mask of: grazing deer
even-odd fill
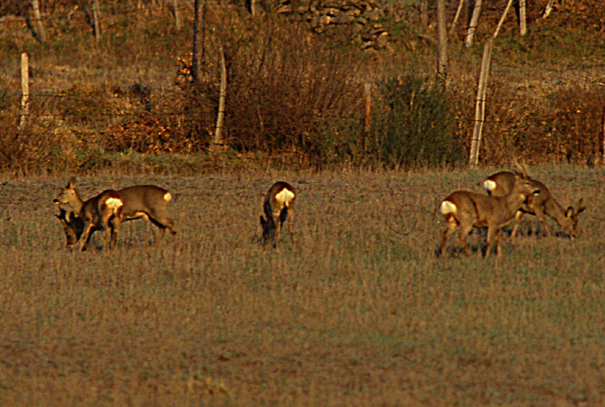
[[[292,226],[292,220],[294,212],[294,205],[296,197],[296,191],[292,186],[285,182],[276,182],[268,191],[265,196],[263,207],[266,218],[261,214],[260,221],[263,231],[262,237],[264,246],[270,241],[274,241],[274,246],[279,252],[279,246],[281,230],[283,224],[287,219],[288,227],[293,247],[294,247],[294,242]]]
[[[66,247],[71,248],[79,239],[83,232],[84,227],[84,223],[82,219],[78,217],[74,216],[74,212],[70,212],[68,216],[67,213],[63,208],[59,208],[60,210],[59,215],[55,215],[59,220],[63,227],[66,238]]]
[[[105,243],[106,247],[112,247],[116,245],[118,231],[120,223],[120,213],[123,203],[121,196],[115,190],[107,190],[92,198],[84,202],[80,197],[75,188],[75,178],[72,177],[66,186],[53,201],[57,204],[69,204],[77,217],[81,218],[84,223],[81,239],[80,250],[84,250],[91,234],[96,230],[104,229]],[[113,222],[110,224],[110,218]]]
[[[457,191],[449,195],[441,204],[440,209],[446,220],[446,229],[442,232],[441,257],[445,257],[445,248],[448,237],[452,235],[459,226],[461,229],[457,238],[465,252],[470,257],[471,253],[466,244],[466,237],[473,227],[488,229],[487,240],[486,258],[488,257],[493,246],[495,243],[497,256],[501,257],[500,236],[501,229],[511,223],[516,213],[528,197],[540,192],[532,183],[525,168],[519,167],[521,172],[515,174],[515,181],[509,194],[499,197],[484,195],[467,191]]]
[[[511,238],[514,238],[522,218],[525,213],[534,214],[544,226],[545,232],[549,238],[551,234],[545,220],[544,213],[552,218],[559,224],[563,231],[573,239],[577,236],[577,229],[579,214],[583,212],[586,208],[583,204],[583,199],[580,199],[576,210],[571,205],[565,211],[552,195],[547,187],[541,182],[534,179],[531,182],[533,186],[539,189],[539,193],[529,197],[516,214],[515,221],[511,234]],[[494,196],[503,196],[509,193],[512,188],[515,181],[515,174],[504,171],[492,175],[483,182],[483,186],[489,195]]]
[[[173,223],[167,215],[167,206],[172,198],[172,194],[168,191],[162,188],[151,185],[142,185],[129,187],[116,191],[121,196],[123,203],[120,213],[120,223],[139,218],[143,218],[160,228],[160,235],[155,244],[156,246],[163,236],[166,228],[170,230],[173,235],[176,234]],[[68,248],[75,244],[82,234],[83,230],[82,222],[78,223],[79,218],[71,219],[65,216],[65,212],[63,209],[60,215],[56,215],[63,225],[66,236]]]

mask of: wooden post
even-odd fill
[[[22,90],[21,107],[19,129],[22,130],[26,122],[29,111],[29,59],[27,53],[21,53],[21,86]]]
[[[483,58],[476,99],[476,103],[475,120],[471,145],[471,149],[469,162],[471,166],[477,166],[478,164],[479,150],[482,137],[482,130],[485,114],[485,98],[491,57],[491,52],[493,43],[493,39],[489,38],[484,47]]]
[[[36,27],[38,31],[38,35],[41,42],[45,42],[46,40],[46,35],[44,27],[42,23],[42,22],[39,5],[39,0],[32,0],[33,9],[34,13],[34,17],[36,22]]]
[[[93,0],[93,13],[94,33],[97,44],[99,42],[101,38],[100,17],[100,7],[99,0]]]
[[[226,95],[227,77],[227,73],[224,52],[222,45],[219,46],[220,58],[220,65],[221,71],[220,84],[219,105],[218,110],[216,127],[214,141],[212,148],[213,152],[218,152],[218,146],[223,145],[222,138],[222,131],[224,118],[225,104]]]
[[[527,33],[526,20],[526,0],[519,0],[519,8],[520,28],[520,35],[523,36]]]

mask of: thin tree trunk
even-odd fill
[[[38,31],[39,38],[41,42],[45,42],[46,40],[46,36],[45,29],[42,22],[39,4],[39,0],[32,0],[33,9],[34,13],[34,17],[36,22],[36,27]]]
[[[519,0],[519,8],[520,28],[520,35],[523,36],[527,33],[526,20],[526,0]]]
[[[494,40],[496,38],[503,23],[512,4],[513,0],[508,0],[508,2],[504,11],[501,17],[493,36]]]
[[[468,27],[465,42],[465,46],[468,48],[472,46],[475,32],[477,26],[482,4],[482,0],[476,0],[473,8],[472,13],[471,19]]]
[[[181,17],[179,1],[177,0],[173,0],[174,14],[175,20],[175,24],[177,31],[181,29],[182,25],[182,21]]]
[[[93,14],[94,32],[95,38],[97,42],[99,42],[101,38],[100,17],[100,7],[99,0],[93,0]]]
[[[21,130],[25,125],[27,117],[29,113],[29,59],[27,53],[21,53],[21,85],[22,89],[21,108],[19,128]]]
[[[460,0],[458,4],[458,7],[455,15],[448,35],[451,36],[455,30],[458,20],[461,14],[461,13],[464,3],[465,0]]]
[[[205,0],[194,0],[194,13],[193,32],[192,79],[194,84],[198,84],[201,80],[201,66],[204,56],[204,48],[203,44],[204,40],[204,5]]]
[[[439,80],[441,80],[444,86],[446,84],[447,74],[448,60],[447,39],[448,41],[446,22],[446,7],[445,0],[438,0],[437,9],[438,46],[438,65],[437,69]]]
[[[552,11],[555,1],[556,0],[549,0],[542,15],[543,20],[544,19],[548,17]]]
[[[220,83],[219,104],[217,118],[215,134],[213,146],[213,151],[216,152],[218,151],[218,146],[223,145],[222,136],[222,131],[224,119],[225,105],[226,96],[227,78],[227,72],[225,60],[224,51],[222,46],[223,45],[219,46],[220,58],[220,66],[221,72],[220,79]]]
[[[425,29],[428,25],[428,0],[421,0],[420,8],[421,14],[421,26]]]
[[[471,145],[471,149],[469,161],[471,166],[477,166],[478,164],[479,151],[482,138],[482,129],[485,118],[485,101],[487,85],[487,81],[489,74],[492,47],[493,43],[493,39],[489,38],[484,47],[482,65],[476,99],[475,121]]]

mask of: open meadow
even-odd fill
[[[479,258],[485,245],[485,232],[473,232],[468,241],[474,256],[465,257],[455,238],[448,243],[446,259],[439,258],[440,235],[445,225],[437,205],[451,192],[460,188],[481,192],[480,181],[500,168],[449,171],[379,172],[358,171],[204,175],[194,177],[102,175],[78,178],[78,190],[85,200],[104,189],[151,183],[167,188],[175,195],[169,211],[179,233],[175,236],[168,234],[157,248],[151,246],[158,230],[141,220],[123,224],[116,251],[105,251],[101,232],[96,232],[87,251],[68,250],[52,199],[69,178],[0,178],[0,405],[21,406],[372,406],[605,406],[605,187],[605,169],[564,166],[530,166],[530,175],[544,182],[564,208],[583,198],[588,209],[580,217],[581,233],[575,241],[568,239],[552,219],[546,218],[554,237],[548,238],[537,218],[526,214],[515,242],[503,241],[503,257]],[[294,221],[296,251],[285,233],[280,254],[259,245],[262,192],[278,179],[290,182],[298,191]]]

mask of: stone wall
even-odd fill
[[[380,22],[385,16],[385,11],[375,0],[278,0],[277,12],[297,21],[303,21],[308,23],[314,32],[328,34],[358,44],[364,49],[383,49],[388,47],[388,33]]]

